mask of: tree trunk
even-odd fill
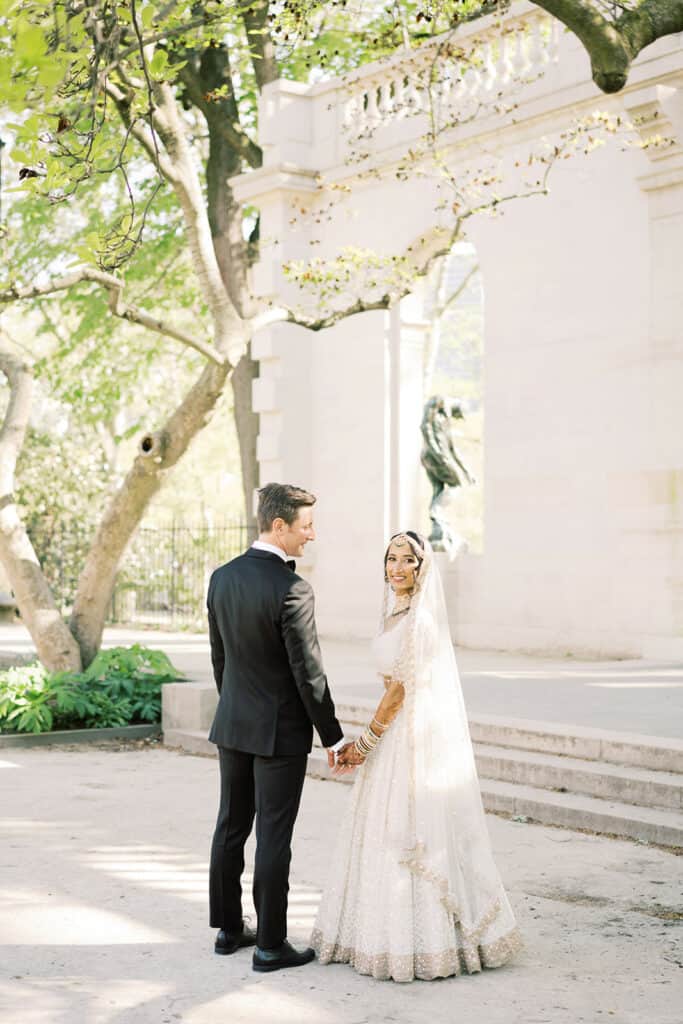
[[[243,489],[245,501],[246,519],[249,528],[255,530],[256,523],[254,511],[254,492],[259,484],[257,455],[256,451],[259,428],[259,416],[252,409],[252,383],[259,373],[258,363],[251,358],[251,342],[247,351],[234,370],[231,381],[233,393],[234,409],[234,416],[238,435]]]
[[[229,52],[225,46],[205,49],[196,67],[187,70],[185,80],[205,117],[209,131],[209,150],[206,168],[207,194],[207,209],[214,249],[224,285],[234,306],[241,316],[245,316],[249,302],[249,246],[243,234],[243,212],[240,204],[236,202],[229,181],[241,168],[241,157],[223,134],[225,118],[238,121],[237,103],[231,93],[218,105],[202,102],[202,97],[231,82]],[[232,377],[233,411],[239,447],[246,521],[250,527],[254,528],[253,495],[258,483],[258,465],[256,452],[259,418],[252,408],[252,382],[258,375],[258,364],[252,360],[250,344],[237,363]]]
[[[0,352],[0,369],[6,376],[11,389],[8,409],[0,433],[0,557],[10,582],[21,614],[35,644],[40,661],[50,671],[81,670],[81,659],[79,649],[58,608],[17,509],[14,497],[14,479],[17,458],[22,448],[31,408],[32,392],[32,373],[28,365],[3,348]]]
[[[84,666],[91,662],[100,646],[106,612],[111,600],[117,569],[121,558],[151,499],[161,487],[167,473],[183,455],[191,441],[208,420],[223,389],[231,366],[208,363],[198,379],[179,406],[161,429],[142,438],[138,456],[118,491],[113,497],[99,525],[81,574],[70,623],[71,630],[78,644]]]
[[[153,87],[155,102],[154,125],[167,155],[156,158],[163,174],[171,182],[183,212],[189,249],[199,284],[213,321],[213,343],[218,352],[225,355],[225,363],[212,362],[207,364],[195,384],[161,430],[142,438],[140,451],[120,488],[113,497],[99,525],[80,577],[70,625],[79,646],[84,666],[91,662],[100,645],[106,611],[112,596],[116,572],[121,558],[151,499],[159,490],[167,473],[183,455],[191,441],[208,420],[237,359],[231,357],[231,351],[242,353],[248,340],[242,318],[225,287],[217,258],[204,196],[183,118],[170,85],[156,82]],[[131,130],[150,154],[150,139],[132,122]],[[124,121],[130,116],[124,107],[120,107]]]

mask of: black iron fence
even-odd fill
[[[206,627],[205,599],[208,580],[214,568],[245,550],[254,538],[252,530],[243,522],[230,522],[219,525],[191,525],[174,522],[166,526],[141,528],[136,533],[123,559],[117,576],[108,618],[109,623],[152,624],[169,627]],[[32,540],[59,605],[66,613],[72,604],[87,548],[77,530],[63,523],[41,536],[38,530]]]

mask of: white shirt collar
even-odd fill
[[[289,556],[279,548],[268,543],[257,540],[252,543],[252,547],[258,550],[266,551],[270,553],[277,554],[282,560],[286,562]]]

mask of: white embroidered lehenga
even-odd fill
[[[381,631],[373,646],[379,672],[404,683],[404,704],[374,750],[358,769],[347,809],[335,846],[329,884],[322,898],[311,941],[321,963],[348,962],[360,973],[401,982],[450,976],[505,964],[522,946],[515,919],[492,857],[438,567],[427,543],[417,590],[406,616],[390,629],[393,594],[386,586]]]

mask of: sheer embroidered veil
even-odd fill
[[[484,814],[460,680],[449,629],[446,604],[439,569],[429,542],[425,540],[423,550],[408,536],[413,549],[422,557],[417,583],[406,618],[392,675],[404,684],[408,739],[414,788],[414,818],[401,862],[437,888],[441,901],[459,924],[465,953],[476,959],[476,948],[482,933],[493,925],[507,901],[493,858]],[[383,600],[383,622],[393,607],[394,595],[387,581]]]

